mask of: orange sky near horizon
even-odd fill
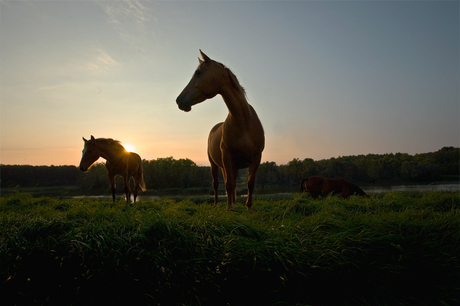
[[[261,160],[285,164],[295,158],[320,160],[334,157],[365,154],[406,153],[411,154],[433,152],[445,146],[460,147],[460,56],[459,3],[455,1],[205,1],[20,1],[0,0],[0,164],[79,165],[83,145],[82,137],[112,138],[134,146],[134,151],[147,160],[169,157],[190,159],[199,165],[208,165],[206,150],[208,133],[216,123],[224,121],[228,112],[220,96],[194,106],[190,113],[181,112],[174,101],[189,81],[198,64],[199,49],[231,69],[247,92],[248,100],[257,112],[265,130],[266,144]]]

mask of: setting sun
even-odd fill
[[[129,144],[123,144],[123,146],[127,152],[132,152],[136,149],[135,148],[133,145]]]

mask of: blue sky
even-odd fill
[[[83,145],[82,137],[110,137],[131,145],[145,160],[166,157],[189,158],[201,165],[207,165],[206,145],[209,129],[226,118],[227,110],[220,96],[196,105],[189,114],[178,110],[175,100],[189,80],[198,64],[199,49],[231,69],[246,89],[249,102],[256,110],[265,129],[266,145],[262,160],[283,164],[295,158],[312,158],[316,160],[348,155],[395,153],[400,152],[412,154],[436,151],[444,146],[460,146],[459,57],[459,3],[454,1],[189,1],[0,1],[0,44],[1,164],[78,165]]]

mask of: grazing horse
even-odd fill
[[[357,195],[367,197],[366,193],[360,188],[354,184],[340,177],[332,179],[320,176],[312,176],[305,179],[303,179],[300,185],[299,192],[308,192],[316,200],[320,196],[324,197],[329,194],[342,196],[343,198],[347,198],[351,195]]]
[[[123,178],[123,185],[126,196],[127,203],[130,202],[131,191],[129,185],[129,181],[131,177],[134,177],[134,202],[136,202],[139,186],[144,192],[146,189],[143,176],[142,161],[138,154],[131,152],[127,152],[120,142],[112,139],[99,138],[95,139],[92,135],[90,141],[83,138],[84,142],[84,147],[81,161],[79,167],[80,170],[86,172],[99,157],[106,159],[106,167],[108,171],[108,176],[110,181],[113,200],[115,203],[116,193],[115,175],[121,175]]]
[[[252,196],[255,183],[256,173],[260,164],[262,152],[265,144],[264,131],[261,123],[254,109],[247,101],[245,91],[233,73],[222,64],[211,59],[200,50],[203,60],[199,59],[199,65],[187,86],[182,91],[176,100],[179,108],[186,112],[190,111],[192,106],[220,94],[225,102],[229,112],[225,122],[219,123],[212,128],[209,135],[207,152],[211,167],[211,172],[213,180],[214,204],[218,203],[218,167],[222,169],[227,195],[227,209],[231,211],[236,202],[236,180],[239,169],[249,168],[248,186],[248,194],[246,205],[248,210],[252,210]]]

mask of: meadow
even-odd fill
[[[451,305],[460,304],[460,192],[429,191],[377,193],[368,198],[354,197],[347,199],[328,197],[314,201],[305,194],[261,195],[254,197],[254,213],[247,213],[242,197],[233,212],[225,211],[225,198],[215,207],[210,196],[166,197],[156,200],[144,200],[128,206],[121,198],[118,202],[90,198],[72,199],[33,196],[26,193],[17,193],[1,197],[0,212],[0,296],[4,305],[109,305],[125,300],[134,305]]]

